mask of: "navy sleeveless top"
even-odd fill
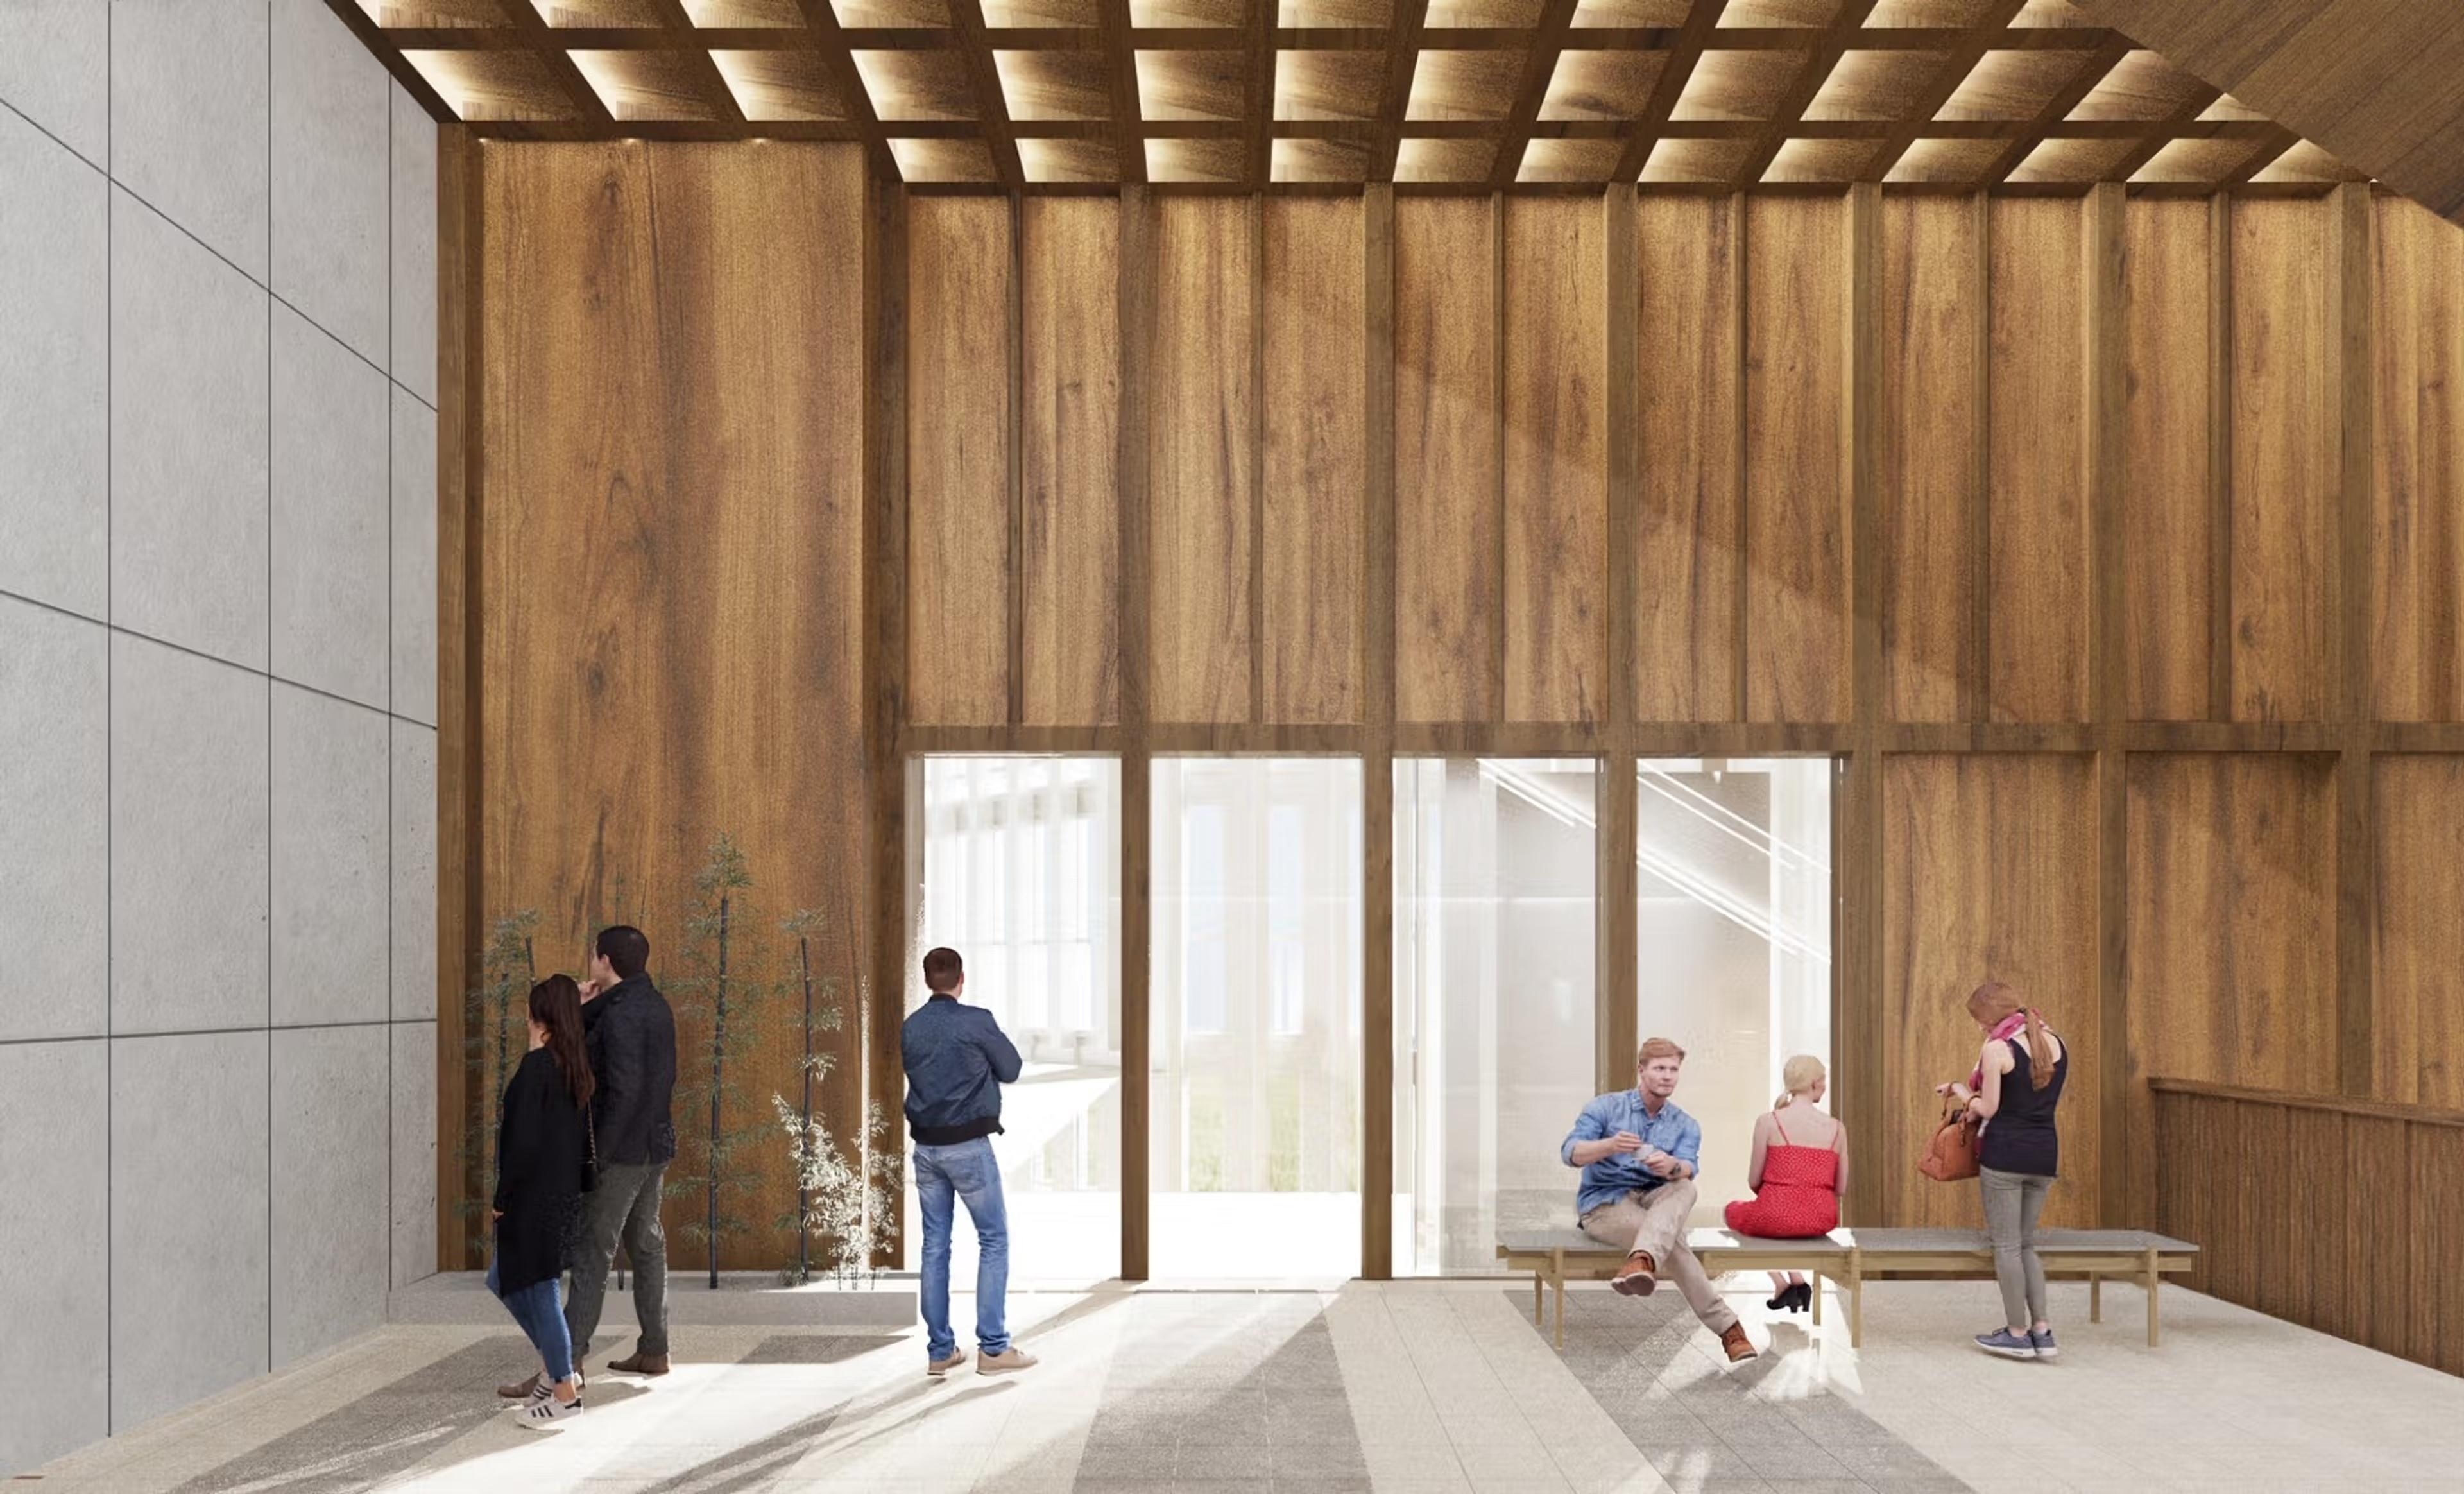
[[[1983,1131],[1979,1151],[1979,1166],[1994,1171],[2035,1176],[2057,1176],[2058,1142],[2055,1110],[2065,1085],[2069,1056],[2066,1044],[2056,1063],[2051,1080],[2041,1090],[2033,1086],[2030,1054],[2023,1041],[2005,1040],[2013,1056],[2013,1068],[2002,1079],[2000,1107]]]

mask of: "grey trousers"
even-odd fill
[[[620,1240],[628,1255],[633,1274],[633,1296],[640,1327],[639,1351],[659,1356],[669,1353],[666,1243],[660,1217],[664,1164],[612,1164],[600,1167],[596,1187],[582,1198],[581,1214],[569,1251],[572,1285],[563,1308],[577,1364],[588,1349],[602,1312],[606,1281]]]
[[[2046,1319],[2046,1278],[2035,1239],[2054,1178],[1981,1169],[1979,1175],[1985,1219],[1994,1252],[1996,1277],[2003,1300],[2006,1327],[2028,1328]]]

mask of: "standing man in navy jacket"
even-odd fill
[[[925,955],[921,967],[931,996],[902,1025],[901,1045],[909,1090],[904,1110],[913,1143],[913,1171],[923,1224],[921,1307],[928,1331],[928,1375],[938,1378],[966,1362],[950,1325],[950,1271],[955,1198],[963,1201],[979,1242],[977,1297],[978,1373],[991,1374],[1023,1371],[1038,1361],[1011,1344],[1004,1321],[1008,1242],[1001,1178],[989,1136],[1001,1131],[1000,1085],[1018,1081],[1023,1060],[989,1011],[961,1002],[965,983],[962,961],[957,951],[938,946]]]

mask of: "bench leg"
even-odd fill
[[[1535,1329],[1545,1324],[1544,1305],[1544,1273],[1536,1267],[1533,1272],[1534,1306],[1533,1310],[1534,1323]]]
[[[1863,1316],[1862,1298],[1864,1285],[1861,1270],[1861,1263],[1852,1257],[1850,1282],[1850,1321],[1852,1348],[1861,1348]]]
[[[1562,1351],[1565,1341],[1565,1319],[1566,1281],[1561,1271],[1555,1283],[1555,1325],[1554,1337],[1555,1347]]]
[[[2151,1349],[2158,1347],[2160,1340],[2160,1313],[2159,1308],[2161,1281],[2155,1252],[2151,1249],[2145,1253],[2143,1263],[2144,1281],[2146,1294],[2147,1342]]]
[[[2090,1292],[2090,1323],[2095,1324],[2101,1323],[2101,1274],[2092,1272],[2089,1275]]]
[[[1824,1281],[1823,1274],[1817,1271],[1809,1274],[1813,1285],[1812,1302],[1812,1322],[1816,1327],[1821,1327],[1823,1320],[1823,1290]]]

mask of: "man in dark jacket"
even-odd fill
[[[928,1330],[928,1375],[938,1378],[966,1362],[950,1325],[950,1273],[955,1199],[964,1202],[979,1241],[977,1298],[978,1373],[1023,1371],[1038,1361],[1011,1344],[1005,1325],[1007,1245],[1005,1205],[1000,1170],[989,1137],[1001,1131],[1000,1085],[1019,1080],[1023,1060],[989,1011],[961,1002],[965,980],[961,957],[951,948],[935,948],[925,956],[922,968],[931,998],[902,1024],[902,1053],[909,1088],[904,1110],[913,1142],[913,1173],[923,1226],[921,1308]]]
[[[675,1029],[671,1008],[646,974],[650,942],[637,928],[615,925],[598,934],[583,1008],[585,1044],[597,1084],[592,1108],[597,1161],[597,1186],[584,1196],[571,1260],[573,1285],[564,1308],[577,1364],[586,1352],[601,1314],[606,1279],[620,1240],[629,1258],[640,1334],[635,1355],[608,1363],[617,1373],[662,1376],[670,1371],[666,1245],[660,1216],[664,1170],[677,1153],[671,1105],[677,1070]]]

